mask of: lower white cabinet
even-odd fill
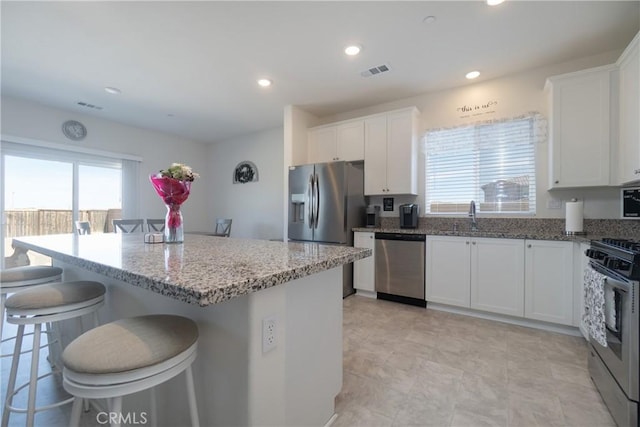
[[[462,237],[427,236],[425,254],[426,258],[425,271],[425,293],[427,301],[462,307],[470,307],[470,238]]]
[[[372,256],[354,262],[354,267],[353,271],[354,279],[354,288],[360,290],[372,292],[375,292],[375,258],[372,252]],[[375,236],[373,232],[354,232],[354,247],[358,247],[371,249],[373,253],[375,249]]]
[[[524,240],[436,236],[426,236],[426,297],[427,301],[516,316],[523,316]]]
[[[522,317],[524,313],[524,269],[525,265],[524,250],[524,241],[520,239],[508,239],[476,238],[471,240],[471,308],[508,315]]]
[[[573,280],[574,270],[573,256],[574,252],[574,243],[561,241],[526,240],[525,261],[525,317],[532,319],[567,325],[574,325],[574,311],[573,307],[574,293],[574,284]]]

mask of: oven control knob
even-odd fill
[[[615,270],[620,268],[622,263],[619,259],[608,257],[606,257],[604,261],[604,265],[608,268]]]
[[[588,249],[584,252],[586,256],[593,259],[600,260],[605,258],[605,253],[599,251],[595,249]]]

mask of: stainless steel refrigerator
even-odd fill
[[[321,243],[349,245],[353,244],[353,228],[363,226],[365,211],[364,182],[364,163],[360,162],[335,162],[293,166],[289,168],[289,204],[288,239],[296,241],[309,241]],[[343,295],[346,296],[354,292],[353,285],[353,264],[346,264],[343,273]]]

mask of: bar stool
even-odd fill
[[[122,397],[142,390],[151,389],[151,416],[150,425],[157,425],[155,417],[155,397],[153,388],[185,371],[191,421],[193,426],[199,426],[199,421],[191,365],[197,354],[198,328],[192,320],[184,317],[172,315],[149,315],[122,319],[98,327],[83,334],[68,345],[63,354],[63,387],[71,394],[75,396],[71,414],[70,426],[78,426],[81,414],[81,407],[84,399],[100,399],[104,398],[108,400],[111,426],[119,426],[123,417],[114,417],[113,414],[122,415]]]
[[[44,266],[25,266],[1,270],[0,273],[0,312],[1,316],[0,321],[0,339],[2,339],[5,313],[5,303],[7,294],[17,292],[31,286],[43,284],[51,282],[57,282],[61,281],[63,271],[60,267]],[[12,337],[1,341],[3,342],[16,337]]]
[[[39,352],[42,324],[80,317],[90,313],[94,313],[94,320],[97,326],[97,309],[104,304],[105,287],[101,283],[89,281],[76,281],[42,285],[18,292],[7,298],[5,305],[7,316],[7,322],[18,325],[18,329],[8,383],[6,399],[2,419],[2,427],[7,427],[9,419],[10,412],[27,413],[27,419],[26,426],[33,427],[35,413],[69,403],[74,399],[71,398],[52,404],[40,407],[35,406],[36,401],[37,381],[41,379],[61,372],[55,368],[50,372],[38,377]],[[24,333],[25,325],[34,325],[30,377],[30,381],[16,388],[16,380]],[[12,406],[14,396],[28,386],[28,401],[27,408],[17,408]],[[61,351],[61,344],[58,338],[57,343]]]

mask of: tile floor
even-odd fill
[[[616,426],[590,379],[587,368],[587,343],[581,338],[496,322],[357,296],[351,296],[344,300],[344,357],[343,390],[335,401],[338,417],[332,427],[355,426],[576,426]]]
[[[615,425],[589,377],[586,364],[587,351],[584,339],[485,320],[356,296],[344,299],[344,360],[343,389],[336,401],[337,418],[332,427],[359,426],[373,427],[430,426],[527,426],[592,426],[603,427]],[[70,410],[68,406],[36,414],[36,425],[49,427],[66,426]],[[64,393],[55,381],[46,380],[39,389],[39,402],[48,403]],[[4,398],[10,363],[9,358],[2,358],[2,402]],[[83,415],[82,426],[98,426],[93,412]],[[10,426],[24,425],[24,415],[12,414]],[[21,380],[27,380],[29,361],[21,363]],[[40,365],[44,370],[48,367],[45,359]]]

